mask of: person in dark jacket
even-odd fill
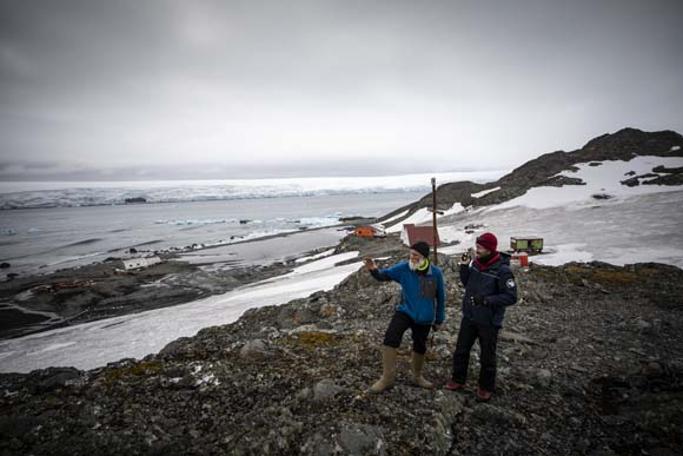
[[[424,378],[422,373],[424,364],[427,339],[431,328],[438,330],[445,317],[445,289],[443,275],[441,269],[431,264],[429,260],[430,246],[424,242],[418,242],[411,246],[409,261],[403,261],[389,268],[379,269],[371,258],[365,259],[366,266],[374,278],[380,281],[394,281],[400,283],[402,290],[402,300],[396,309],[385,335],[382,349],[383,372],[382,377],[370,387],[370,392],[379,393],[394,385],[397,351],[405,331],[410,328],[413,342],[411,362],[414,381],[418,386],[432,389],[433,385]]]
[[[481,350],[479,385],[477,392],[477,398],[482,401],[489,401],[495,389],[496,365],[496,350],[498,333],[502,325],[507,307],[517,302],[517,286],[509,264],[509,255],[497,251],[497,239],[493,233],[484,233],[476,239],[476,258],[471,262],[468,254],[464,255],[460,263],[460,279],[465,288],[462,306],[463,315],[453,358],[453,366],[452,379],[445,385],[448,390],[459,390],[465,387],[471,348],[478,338]]]

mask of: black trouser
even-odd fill
[[[466,382],[471,348],[478,337],[481,349],[479,386],[488,391],[494,391],[495,386],[496,368],[496,353],[497,339],[499,328],[492,325],[486,325],[475,323],[468,318],[463,317],[459,332],[455,351],[453,357],[453,380],[458,383],[464,384]]]
[[[431,328],[431,324],[425,325],[418,324],[408,315],[400,311],[396,311],[391,320],[384,337],[384,345],[395,348],[399,348],[404,332],[410,327],[413,343],[413,351],[419,354],[426,354],[426,341]]]

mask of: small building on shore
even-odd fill
[[[354,235],[358,237],[365,238],[385,237],[386,235],[384,229],[375,225],[364,225],[356,227],[354,231]]]
[[[542,252],[544,246],[544,242],[543,238],[537,237],[511,237],[510,243],[510,247],[513,252],[525,252],[533,254]]]
[[[426,225],[404,224],[400,237],[401,241],[406,245],[410,246],[420,241],[426,242],[430,247],[434,247],[434,236],[433,227],[430,225]],[[440,243],[440,240],[437,228],[436,241],[437,247]]]
[[[151,256],[153,257],[127,259],[122,261],[123,265],[125,271],[127,271],[145,268],[161,262],[161,259],[157,256]]]

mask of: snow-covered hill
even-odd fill
[[[456,244],[440,249],[445,253],[457,253],[473,245],[475,237],[484,230],[498,234],[502,249],[508,248],[510,237],[538,236],[545,238],[546,254],[532,258],[537,263],[560,264],[570,261],[602,261],[618,264],[653,261],[683,266],[683,137],[673,132],[644,133],[630,128],[613,134],[597,138],[578,151],[548,154],[525,164],[497,181],[484,185],[464,182],[443,185],[438,191],[440,214],[438,220],[442,242]],[[428,195],[418,202],[387,215],[383,223],[389,232],[400,231],[403,223],[432,224]]]
[[[523,195],[494,206],[498,209],[519,206],[525,206],[538,209],[561,206],[569,204],[582,205],[594,205],[596,200],[610,200],[616,198],[618,202],[637,195],[668,192],[675,192],[683,190],[683,185],[664,185],[653,183],[656,179],[671,175],[672,173],[652,171],[658,169],[674,169],[683,167],[683,157],[639,156],[627,161],[615,160],[575,164],[574,169],[564,171],[554,176],[581,180],[580,184],[557,187],[553,186],[532,187]],[[648,176],[640,179],[639,185],[629,186],[627,181],[636,176]]]

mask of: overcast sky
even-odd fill
[[[130,179],[146,177],[193,178],[318,175],[364,175],[514,167],[542,153],[579,148],[592,137],[628,126],[649,130],[683,130],[683,1],[549,1],[349,1],[229,1],[0,0],[0,178],[69,178]]]

